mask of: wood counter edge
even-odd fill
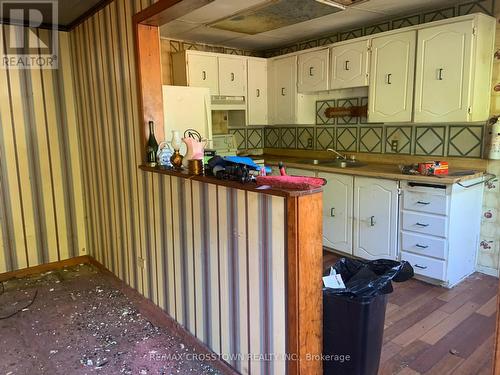
[[[253,183],[242,183],[235,181],[221,180],[211,176],[203,176],[193,175],[186,172],[181,172],[170,169],[166,169],[158,167],[151,167],[144,165],[140,165],[138,168],[146,172],[156,173],[166,175],[188,179],[201,182],[237,189],[276,196],[289,197],[296,197],[312,195],[324,191],[320,188],[307,190],[296,190],[274,189],[260,189]]]

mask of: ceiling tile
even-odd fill
[[[203,26],[199,26],[182,34],[182,39],[189,41],[209,43],[219,43],[241,37],[247,35],[223,30],[214,29],[209,27]]]
[[[178,19],[189,23],[202,24],[207,24],[232,15],[240,11],[257,5],[264,4],[271,0],[216,0]]]
[[[197,25],[184,22],[176,20],[174,20],[160,27],[160,34],[162,37],[173,38],[180,37],[184,33],[197,27]]]

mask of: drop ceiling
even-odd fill
[[[372,0],[356,1],[344,11],[312,0],[215,0],[210,3],[188,14],[161,26],[160,33],[162,37],[201,43],[214,44],[253,50],[263,50],[344,30],[372,24],[391,18],[397,15],[423,11],[456,4],[458,0]]]

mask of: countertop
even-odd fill
[[[476,170],[474,174],[463,176],[453,176],[453,173],[464,171],[463,169],[458,169],[450,168],[449,175],[443,176],[406,175],[401,173],[398,166],[394,164],[388,164],[374,163],[370,162],[365,165],[356,167],[343,168],[325,165],[318,165],[302,163],[298,162],[306,158],[300,158],[287,156],[269,155],[263,155],[257,157],[265,160],[266,165],[277,165],[279,161],[283,161],[286,167],[299,168],[314,171],[337,173],[350,175],[371,177],[398,180],[409,180],[419,182],[431,183],[452,184],[469,180],[480,178],[484,175],[484,171]]]
[[[167,169],[159,167],[151,167],[144,165],[140,165],[139,168],[144,171],[177,177],[189,179],[196,181],[232,188],[249,191],[257,193],[287,197],[294,197],[308,195],[322,192],[322,188],[306,190],[295,190],[279,189],[259,188],[254,182],[242,183],[235,181],[221,180],[211,176],[201,176],[189,174],[187,171],[176,171],[171,169]]]

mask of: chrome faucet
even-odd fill
[[[339,158],[343,160],[347,160],[347,156],[344,155],[333,149],[329,148],[328,147],[327,151],[335,153],[338,157]]]

